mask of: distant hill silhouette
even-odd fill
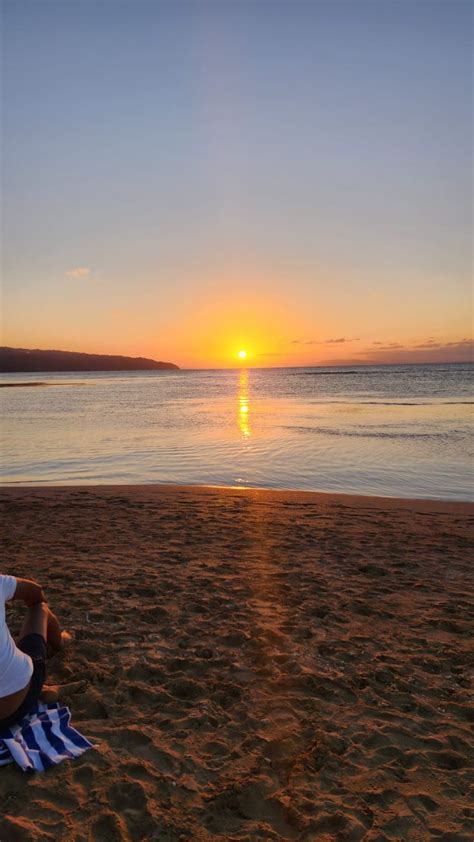
[[[165,362],[139,357],[135,358],[126,356],[93,354],[53,350],[23,349],[4,347],[0,347],[0,372],[48,372],[71,371],[121,371],[144,370],[164,370],[179,369],[179,366],[169,362]]]

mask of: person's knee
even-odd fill
[[[45,602],[41,602],[29,607],[27,611],[21,632],[22,637],[32,633],[41,634],[46,640],[48,623],[48,619],[50,611],[48,606]]]
[[[41,602],[33,605],[28,608],[28,612],[31,617],[43,618],[43,617],[47,618],[50,612],[50,610],[46,602]]]

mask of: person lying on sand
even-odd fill
[[[0,729],[7,728],[20,723],[24,717],[35,709],[38,701],[50,702],[55,701],[67,694],[83,689],[86,683],[82,681],[72,682],[68,684],[48,686],[44,684],[46,676],[46,659],[67,646],[71,640],[71,635],[66,631],[61,631],[59,621],[47,605],[42,587],[33,581],[0,574]],[[24,601],[27,609],[17,644],[15,644],[7,625],[5,614],[5,603],[11,599]]]

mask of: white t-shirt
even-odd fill
[[[13,597],[16,591],[17,581],[15,577],[0,574],[0,698],[10,695],[26,687],[33,673],[33,664],[30,657],[17,648],[8,628],[5,616],[5,603]]]

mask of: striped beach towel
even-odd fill
[[[24,770],[43,771],[67,759],[78,757],[88,749],[95,746],[70,725],[71,714],[68,708],[57,703],[43,704],[39,703],[36,710],[24,718],[20,724],[0,732],[0,766],[15,762]]]

